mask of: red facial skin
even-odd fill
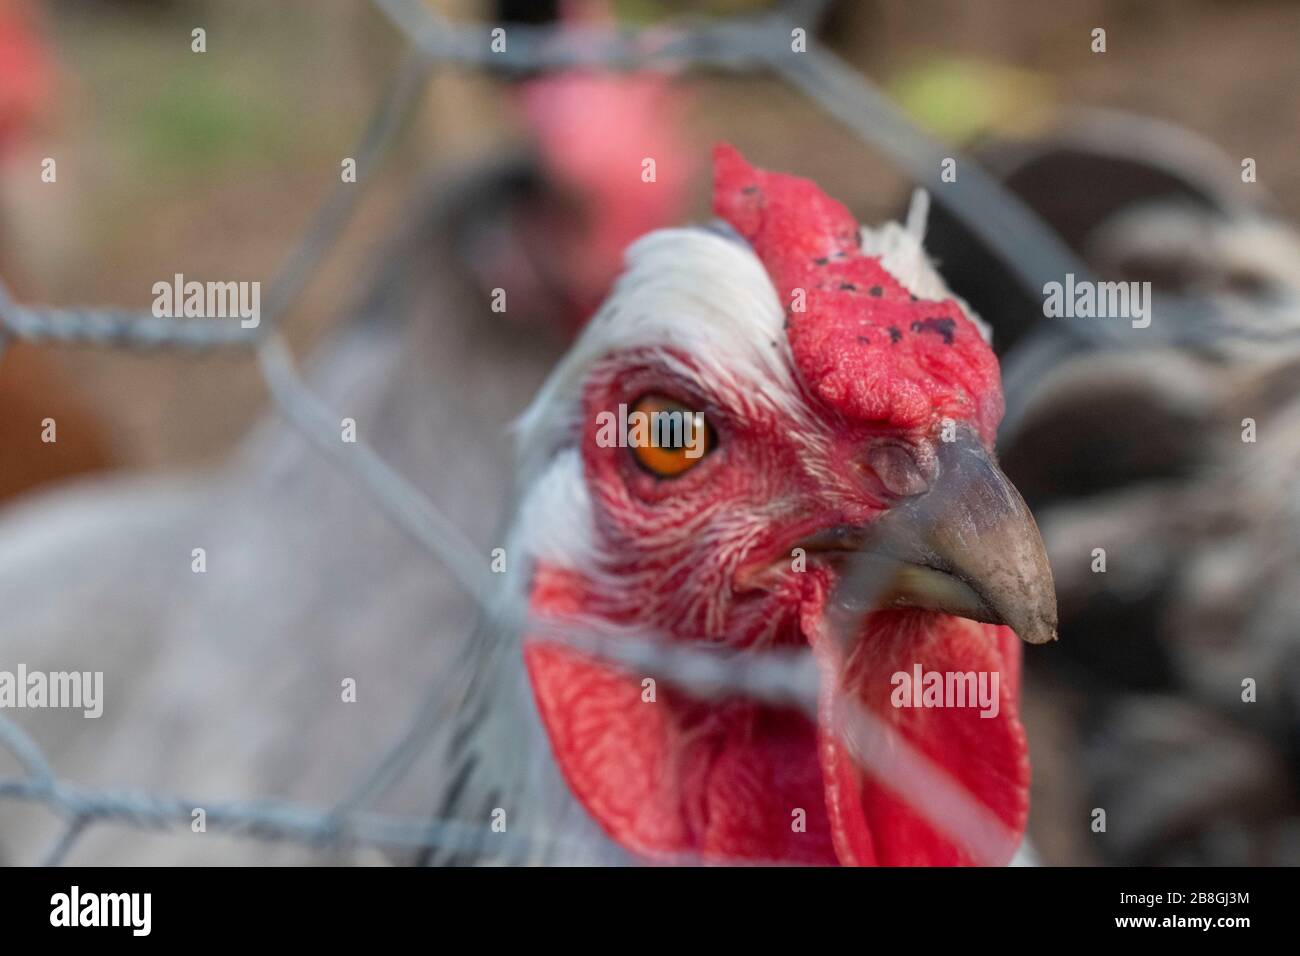
[[[1019,647],[1011,630],[924,611],[881,611],[866,616],[845,661],[825,635],[825,609],[838,571],[814,558],[797,571],[788,556],[795,541],[833,525],[869,525],[899,501],[868,463],[874,443],[890,442],[924,460],[943,417],[952,417],[990,440],[1002,408],[995,357],[955,302],[914,302],[876,261],[857,253],[856,223],[807,181],[753,171],[734,151],[720,150],[715,205],[757,251],[787,305],[792,287],[808,289],[808,311],[790,315],[787,327],[803,399],[818,415],[812,430],[726,384],[672,371],[653,353],[613,355],[592,368],[584,390],[582,459],[602,561],[591,573],[540,566],[532,581],[530,612],[546,618],[592,617],[674,640],[716,642],[736,648],[812,647],[824,672],[820,719],[738,697],[706,703],[659,681],[654,703],[642,701],[642,678],[549,640],[529,639],[524,652],[537,703],[562,772],[574,794],[611,837],[636,854],[660,858],[866,865],[1001,863],[1004,859],[981,858],[910,804],[905,781],[874,779],[843,747],[832,712],[844,699],[865,708],[954,781],[1013,838],[1023,832],[1027,811],[1028,761],[1017,712]],[[658,479],[637,465],[629,449],[597,445],[597,412],[632,403],[651,391],[703,412],[717,436],[716,448],[678,478]],[[987,720],[974,709],[899,709],[890,705],[891,675],[916,663],[928,671],[996,671],[1001,675],[1000,714]],[[832,279],[817,259],[844,253]],[[841,280],[881,294],[842,289]]]

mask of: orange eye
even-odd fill
[[[715,443],[702,412],[694,412],[681,404],[660,396],[650,395],[637,400],[628,413],[626,442],[638,464],[650,473],[662,478],[677,477],[697,465],[712,449]]]

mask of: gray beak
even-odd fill
[[[930,609],[983,622],[1008,625],[1023,641],[1039,645],[1057,638],[1057,606],[1052,576],[1039,530],[1023,499],[974,436],[962,433],[955,441],[936,444],[937,470],[928,490],[899,503],[868,529],[841,527],[827,529],[800,543],[810,551],[834,552],[845,566],[833,601],[843,614],[872,609],[910,607]]]

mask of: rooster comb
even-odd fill
[[[748,242],[764,266],[785,307],[787,335],[798,374],[812,395],[846,417],[904,429],[930,428],[946,418],[971,424],[989,445],[1003,411],[997,359],[974,321],[953,297],[930,300],[919,298],[878,257],[863,250],[863,230],[844,205],[828,196],[812,180],[753,168],[735,148],[723,143],[714,150],[714,211]]]

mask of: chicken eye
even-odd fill
[[[628,414],[626,443],[638,465],[655,476],[662,478],[674,478],[696,466],[716,445],[715,436],[706,423],[702,412],[693,411],[679,403],[661,396],[647,395],[635,402]]]

